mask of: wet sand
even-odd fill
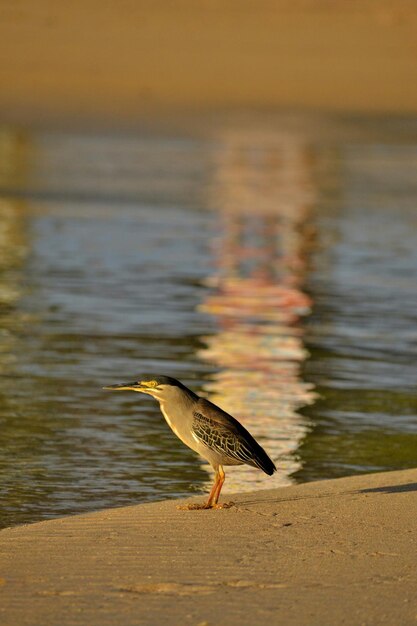
[[[102,511],[3,530],[0,535],[0,619],[2,626],[91,624],[158,625],[163,624],[222,625],[261,624],[312,625],[403,625],[415,623],[417,608],[415,591],[417,583],[416,558],[417,473],[416,469],[339,479],[227,497],[236,501],[233,508],[215,511],[179,511],[174,500]]]
[[[87,121],[91,124],[113,119],[120,125],[140,119],[145,115],[166,114],[185,107],[192,110],[238,107],[296,107],[354,112],[416,113],[417,108],[417,82],[415,78],[417,59],[417,6],[414,0],[363,0],[359,2],[318,0],[237,0],[202,2],[183,0],[173,3],[157,0],[151,3],[80,1],[59,4],[50,0],[4,0],[0,7],[0,117],[3,121],[62,122]]]

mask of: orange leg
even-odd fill
[[[217,505],[221,490],[225,480],[225,474],[222,466],[220,464],[218,471],[217,476],[218,474],[218,479],[214,496],[213,503],[215,505]]]
[[[216,471],[215,477],[215,481],[209,495],[208,501],[207,502],[204,506],[204,508],[212,508],[213,504],[217,504],[218,494],[217,496],[218,488],[221,480],[221,476],[219,472],[220,471]]]
[[[208,501],[204,504],[190,504],[182,506],[178,506],[177,508],[184,510],[214,509],[229,508],[234,505],[233,503],[218,505],[218,501],[222,487],[224,483],[225,479],[225,474],[222,466],[219,465],[215,475],[215,480],[209,495]]]

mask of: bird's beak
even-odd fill
[[[129,383],[116,384],[103,387],[103,389],[107,390],[116,391],[131,390],[140,392],[142,391],[146,391],[146,388],[142,386],[140,382],[127,382]]]

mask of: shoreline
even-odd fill
[[[2,626],[89,624],[159,625],[164,623],[232,625],[262,623],[294,625],[414,624],[417,613],[415,590],[417,583],[416,564],[417,468],[335,479],[251,493],[224,496],[236,503],[232,508],[215,511],[185,511],[177,509],[177,504],[197,499],[160,501],[72,516],[4,529],[0,533],[0,619]]]

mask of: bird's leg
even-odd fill
[[[218,472],[219,478],[216,487],[216,489],[212,505],[211,504],[212,508],[216,508],[221,509],[230,508],[234,506],[233,502],[218,504],[218,501],[222,487],[225,481],[225,473],[222,466],[219,464]]]
[[[215,509],[229,508],[235,505],[232,503],[218,504],[218,500],[220,495],[221,490],[225,480],[225,474],[222,466],[219,465],[216,471],[215,476],[215,480],[209,495],[208,501],[204,504],[199,504],[193,503],[186,505],[179,505],[177,508],[184,510],[190,510]]]
[[[215,481],[209,495],[208,501],[207,502],[204,506],[204,508],[212,508],[213,504],[217,504],[218,496],[217,491],[218,493],[218,489],[221,479],[220,469],[220,465],[219,468],[216,472],[215,477]]]
[[[218,476],[218,480],[216,484],[215,485],[215,490],[214,494],[213,503],[215,505],[217,505],[221,490],[225,480],[225,473],[222,466],[220,464],[219,466],[217,476]]]
[[[214,502],[218,487],[220,479],[220,475],[218,469],[215,474],[215,481],[211,490],[209,496],[207,503],[202,504],[192,503],[185,505],[181,505],[177,506],[178,509],[185,510],[197,510],[214,508],[215,504]]]

